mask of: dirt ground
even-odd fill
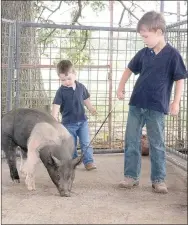
[[[167,183],[169,191],[168,195],[163,195],[152,192],[150,180],[150,162],[148,157],[143,157],[142,164],[142,173],[139,187],[130,190],[118,189],[118,183],[123,177],[123,154],[114,154],[108,155],[104,155],[95,155],[97,170],[93,171],[86,171],[81,164],[77,169],[74,183],[72,196],[69,198],[60,197],[54,185],[50,179],[42,163],[37,166],[36,183],[36,191],[29,192],[25,187],[23,176],[20,184],[15,184],[10,180],[8,166],[4,160],[2,162],[2,224],[81,224],[171,224],[187,224],[187,179],[182,170],[167,162]]]

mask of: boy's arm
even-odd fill
[[[117,96],[119,100],[123,100],[124,98],[125,93],[124,88],[125,90],[125,84],[128,80],[130,77],[132,73],[132,71],[128,68],[126,68],[121,78],[118,88],[117,92]]]
[[[54,104],[52,106],[52,116],[58,121],[59,121],[58,116],[59,111],[60,107],[60,105]]]
[[[120,81],[117,92],[117,96],[119,100],[123,100],[124,98],[125,93],[124,88],[125,90],[125,84],[131,76],[132,72],[136,75],[140,73],[142,68],[142,61],[143,55],[145,51],[145,48],[137,52],[136,54],[131,60],[128,64],[128,65],[123,74]]]
[[[184,85],[184,79],[186,79],[188,74],[182,57],[179,53],[180,52],[176,52],[173,58],[172,62],[172,66],[171,66],[173,73],[173,79],[175,82],[175,93],[173,102],[170,105],[170,113],[173,117],[174,116],[178,115],[179,111],[179,106]]]
[[[90,95],[86,87],[83,85],[83,98],[84,104],[91,113],[92,115],[96,115],[97,113],[96,109],[92,106],[90,99]]]
[[[177,80],[175,84],[175,94],[174,99],[170,106],[170,113],[173,117],[174,116],[178,115],[179,111],[179,106],[181,98],[181,96],[183,91],[184,83],[184,79],[180,79],[182,80]]]
[[[59,121],[58,116],[58,112],[59,114],[60,107],[62,103],[62,99],[63,95],[62,97],[62,91],[60,87],[56,92],[55,97],[52,103],[52,113],[51,113],[54,118],[58,121]]]
[[[91,113],[92,115],[96,115],[97,113],[96,109],[92,106],[90,99],[91,98],[88,98],[84,100],[84,103],[87,108]]]

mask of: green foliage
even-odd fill
[[[61,42],[60,47],[61,45],[61,48],[56,58],[65,59],[69,59],[74,63],[72,64],[77,65],[82,66],[88,64],[90,61],[90,56],[89,47],[91,32],[83,30],[79,31],[75,31],[77,30],[69,32],[70,31],[64,31],[67,33],[65,37]],[[54,64],[56,64],[58,60],[54,60]]]
[[[105,8],[106,4],[102,1],[90,1],[91,8],[92,8],[94,12],[99,13],[97,12],[102,12]]]
[[[42,54],[48,57],[49,47],[55,47],[60,49],[56,56],[56,58],[53,63],[56,64],[59,58],[67,58],[71,60],[74,64],[78,64],[82,66],[90,63],[90,54],[89,49],[90,43],[91,31],[79,30],[70,30],[72,31],[67,30],[51,29],[37,29],[37,42],[42,48]],[[35,1],[34,3],[35,15],[38,21],[44,23],[48,22],[49,24],[54,22],[50,20],[50,16],[60,5],[59,9],[57,10],[63,11],[63,5],[66,4],[73,7],[70,11],[71,18],[74,25],[78,24],[79,18],[84,18],[84,11],[87,7],[91,7],[94,12],[98,13],[105,9],[106,4],[102,1],[81,1],[81,14],[78,2],[79,1],[62,1],[61,6],[59,1],[48,2],[42,1]],[[49,11],[49,16],[44,16],[44,12]],[[61,35],[61,41],[59,42],[60,37]]]

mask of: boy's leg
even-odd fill
[[[164,182],[166,175],[166,154],[164,140],[164,120],[165,115],[162,113],[156,111],[150,110],[146,113],[146,123],[148,138],[150,146],[150,150],[151,170],[151,176],[152,186],[156,192],[166,193],[168,192],[166,186]]]
[[[73,159],[74,158],[78,157],[77,148],[77,131],[78,127],[77,124],[63,124],[64,126],[69,132],[73,137],[74,138],[75,150],[73,155]]]
[[[77,132],[77,134],[79,138],[81,150],[84,155],[83,162],[87,170],[87,166],[88,168],[89,169],[94,169],[96,168],[93,163],[94,162],[93,157],[93,149],[90,145],[88,148],[88,146],[90,142],[90,137],[89,132],[88,121],[84,121],[86,122],[81,122],[79,128]]]
[[[141,139],[142,129],[144,125],[143,109],[135,107],[136,106],[130,106],[129,109],[128,119],[126,129],[125,139],[124,160],[124,172],[125,180],[120,183],[120,187],[124,187],[126,188],[138,185],[138,183],[141,167]]]

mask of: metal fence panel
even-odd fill
[[[14,21],[6,20],[2,20],[2,40],[1,45],[2,53],[2,57],[1,78],[1,90],[2,90],[1,94],[2,110],[2,114],[3,114],[11,110],[14,104],[14,94],[15,89],[14,72],[14,63],[15,45],[15,41],[14,37],[15,31],[15,25]]]
[[[117,100],[116,95],[117,86],[124,70],[130,60],[144,45],[141,39],[134,29],[85,26],[75,26],[51,24],[21,23],[16,23],[15,41],[16,51],[15,73],[16,77],[16,107],[44,108],[50,112],[53,99],[56,91],[61,84],[56,73],[56,65],[58,61],[67,58],[74,62],[77,72],[77,79],[85,85],[91,94],[91,100],[93,104],[97,109],[99,116],[93,116],[88,113],[91,137],[92,138],[111,109]],[[124,136],[128,112],[128,104],[137,76],[132,75],[126,86],[126,94],[125,101],[119,101],[114,111],[106,122],[94,141],[93,146],[96,149],[110,149],[116,151],[122,150],[124,146]],[[181,106],[180,115],[176,118],[167,115],[165,137],[167,147],[178,154],[187,151],[187,81],[186,79],[184,94],[181,101]],[[181,22],[179,24],[168,26],[166,38],[174,47],[178,48],[186,64],[187,62],[187,21]],[[49,34],[53,35],[53,39],[49,37]],[[3,99],[6,101],[8,95]],[[10,61],[7,69],[10,68]],[[8,65],[6,61],[3,64]]]
[[[176,117],[168,116],[166,120],[166,144],[169,151],[179,155],[184,158],[188,157],[187,156],[188,144],[188,137],[187,139],[188,131],[187,114],[188,106],[187,104],[188,100],[187,96],[188,88],[188,83],[186,78],[184,85],[184,90],[183,95],[181,99],[180,106],[180,111],[178,116]],[[187,30],[187,21],[182,21],[177,23],[176,23],[169,26],[168,29],[167,35],[167,39],[174,47],[178,49],[178,50],[182,56],[186,66],[188,66],[187,51],[187,32],[179,32],[184,29]],[[174,87],[172,95],[171,100],[173,100],[174,96]],[[181,154],[181,153],[185,153],[186,154]]]

